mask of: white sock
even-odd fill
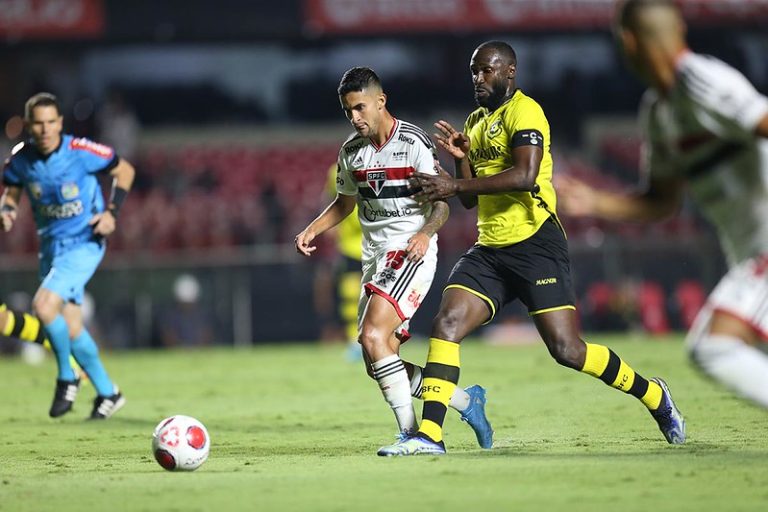
[[[468,408],[470,403],[470,395],[462,388],[457,385],[449,401],[448,406],[458,411],[462,412]],[[422,374],[423,368],[413,364],[413,375],[410,381],[410,386],[411,396],[418,399],[422,400],[422,394],[423,376]]]
[[[738,338],[732,336],[711,334],[705,336],[691,348],[691,355],[693,360],[703,371],[741,396],[768,408],[768,356],[758,349],[745,343]]]
[[[398,425],[401,432],[414,432],[418,430],[418,426],[410,392],[410,386],[407,373],[404,364],[398,355],[394,354],[372,363],[373,372],[385,399],[394,412]]]

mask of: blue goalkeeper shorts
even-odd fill
[[[42,281],[41,287],[56,293],[66,302],[72,302],[78,305],[82,304],[85,286],[95,272],[104,256],[106,249],[106,243],[95,239],[91,236],[85,239],[74,238],[55,240],[41,244],[40,261],[40,277]]]

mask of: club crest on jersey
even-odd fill
[[[488,138],[492,138],[500,134],[502,130],[501,123],[501,119],[497,120],[491,124],[488,130]]]
[[[370,187],[378,197],[386,181],[386,171],[367,171],[366,176],[366,180]]]
[[[79,193],[79,189],[76,183],[66,183],[62,185],[61,190],[62,197],[67,200],[73,199],[77,197]]]
[[[42,187],[40,183],[36,182],[30,182],[28,185],[28,190],[32,197],[39,200],[42,196]]]

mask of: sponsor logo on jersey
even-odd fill
[[[490,147],[474,149],[470,150],[470,161],[485,161],[497,159],[502,156],[502,152],[498,147],[494,146],[488,146]]]
[[[386,286],[387,282],[394,282],[396,279],[396,270],[390,267],[387,267],[381,271],[376,279],[376,284],[380,286]]]
[[[112,147],[97,143],[85,138],[74,138],[70,143],[70,149],[75,149],[84,150],[101,157],[106,158],[104,159],[111,158],[114,154]]]
[[[354,144],[348,146],[344,148],[345,154],[349,155],[357,151],[362,148],[365,142],[366,141],[361,141]]]
[[[44,218],[62,219],[74,217],[80,215],[84,210],[82,202],[79,199],[75,201],[62,204],[38,205],[38,213]]]
[[[420,305],[421,301],[421,294],[419,294],[416,290],[412,290],[409,295],[407,299],[407,301],[411,304],[413,308],[417,309]]]
[[[28,190],[32,197],[38,200],[42,197],[42,187],[40,183],[36,182],[30,182],[28,185]]]
[[[359,167],[363,166],[364,162],[361,156],[359,156],[351,163],[352,167]]]
[[[553,277],[549,277],[551,278],[547,278],[537,279],[535,283],[536,286],[541,286],[545,285],[556,284],[557,282],[557,278]]]
[[[500,134],[502,132],[501,119],[497,120],[491,124],[488,130],[488,136],[489,138],[493,138]]]
[[[79,189],[76,183],[66,183],[61,186],[61,193],[63,198],[67,200],[71,200],[76,198],[79,194]]]
[[[408,207],[394,210],[389,210],[382,208],[377,209],[371,208],[367,205],[363,205],[363,217],[370,222],[376,221],[377,219],[394,218],[410,216],[414,213],[411,208]]]
[[[383,188],[385,183],[387,179],[387,175],[386,171],[366,171],[366,180],[368,184],[373,191],[378,196]]]
[[[406,136],[401,133],[398,138],[399,142],[404,142],[410,145],[414,145],[415,141],[414,139]]]
[[[408,153],[404,151],[400,151],[402,152],[393,152],[391,156],[391,160],[394,161],[399,161],[406,160]]]

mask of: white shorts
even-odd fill
[[[396,331],[403,342],[411,336],[408,330],[409,321],[416,312],[431,286],[436,271],[437,257],[437,248],[436,237],[432,237],[427,253],[417,262],[407,261],[405,250],[406,244],[392,246],[381,250],[372,257],[363,262],[362,287],[358,310],[358,325],[362,324],[362,319],[370,294],[377,294],[391,303],[402,322]]]
[[[768,339],[768,255],[748,259],[735,266],[723,277],[709,296],[705,305],[699,313],[696,318],[687,339],[688,346],[694,345],[708,332],[713,312],[723,312],[740,319],[749,325],[765,339]]]

